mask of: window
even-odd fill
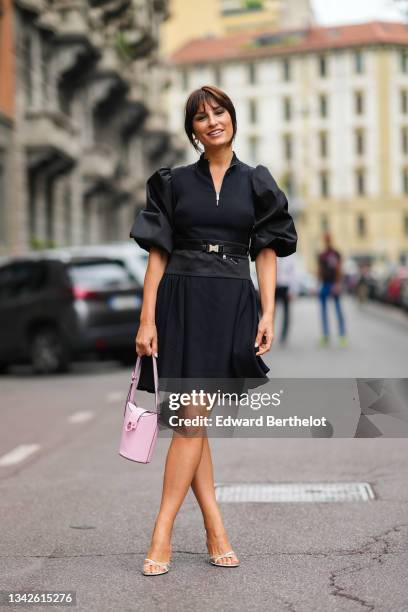
[[[36,197],[37,193],[36,186],[37,186],[36,179],[36,173],[32,171],[28,171],[27,177],[28,187],[28,228],[30,240],[32,241],[36,239],[37,222],[38,216],[36,213],[38,208],[36,206],[37,202]]]
[[[92,206],[92,202],[89,196],[85,198],[83,206],[83,211],[81,229],[81,240],[84,244],[87,243],[91,243],[91,238],[90,232],[91,228]]]
[[[290,98],[284,96],[283,101],[283,115],[285,120],[290,120],[292,115],[292,111],[291,102]]]
[[[292,158],[292,138],[291,134],[284,134],[283,138],[284,156],[286,160],[291,160]]]
[[[71,199],[71,187],[69,183],[65,183],[63,193],[63,205],[64,227],[64,239],[66,245],[70,245],[72,237],[72,218]]]
[[[31,295],[41,290],[45,287],[47,279],[47,268],[45,263],[41,262],[27,262],[14,263],[0,268],[0,299],[10,299],[23,298]]]
[[[402,184],[403,193],[408,194],[408,168],[404,168],[402,172],[402,180],[403,186]]]
[[[364,154],[364,133],[363,129],[359,128],[355,130],[355,150],[357,155],[360,155]]]
[[[48,179],[45,183],[45,223],[46,235],[50,241],[54,241],[54,217],[55,219],[54,211],[54,184],[52,179]]]
[[[251,11],[255,11],[260,10],[264,8],[264,0],[220,0],[221,10],[222,15],[229,15],[240,14],[245,13]]]
[[[256,100],[254,99],[250,99],[249,102],[249,122],[253,124],[256,123],[257,119],[257,107]]]
[[[401,72],[406,73],[408,72],[408,52],[406,49],[402,49],[400,53],[400,62]]]
[[[365,170],[362,168],[360,168],[356,170],[356,190],[358,195],[365,195]]]
[[[258,137],[256,136],[249,136],[248,141],[249,156],[252,162],[253,163],[257,163],[258,157]]]
[[[108,290],[124,288],[128,287],[134,283],[134,278],[122,261],[116,260],[102,260],[85,261],[74,263],[67,265],[67,269],[68,275],[73,285],[78,285],[84,288],[96,290]]]
[[[181,76],[182,82],[182,86],[183,90],[187,90],[189,87],[189,74],[187,69],[182,69]]]
[[[323,213],[321,216],[320,221],[321,231],[324,232],[329,231],[329,224],[328,222],[327,215]]]
[[[328,153],[328,149],[327,132],[322,130],[319,134],[319,146],[320,156],[324,158],[327,157]]]
[[[57,84],[57,89],[58,105],[62,113],[68,116],[72,117],[73,103],[72,105],[73,99],[73,90],[68,88],[68,87],[63,85],[65,81],[59,81]]]
[[[282,62],[282,66],[283,78],[284,81],[290,81],[291,79],[291,64],[289,59],[285,58]]]
[[[33,101],[33,84],[32,77],[33,67],[32,62],[33,54],[32,43],[31,38],[29,34],[25,34],[23,39],[22,50],[22,60],[23,80],[27,103],[28,106],[31,106]]]
[[[359,74],[363,73],[364,71],[364,56],[361,50],[357,50],[354,54],[354,62],[355,72]]]
[[[405,90],[401,90],[400,94],[401,112],[401,113],[406,114],[407,114],[408,110],[408,98],[407,91]]]
[[[318,59],[319,71],[319,75],[322,77],[326,77],[327,75],[327,57],[325,56],[320,56]]]
[[[322,197],[329,197],[328,173],[326,170],[324,170],[320,172],[320,193]]]
[[[408,152],[408,126],[404,126],[401,130],[401,146],[403,154],[407,154]]]
[[[250,84],[255,84],[256,82],[256,69],[255,64],[251,62],[251,63],[248,64],[248,80]]]
[[[321,117],[327,117],[328,115],[327,97],[326,94],[320,94],[319,99],[319,113]]]
[[[294,197],[295,193],[295,183],[293,175],[290,173],[288,173],[286,181],[286,189],[287,195],[289,198]]]
[[[49,103],[51,99],[51,71],[50,67],[52,56],[52,52],[51,47],[47,44],[45,40],[41,40],[41,86],[42,90],[41,92],[44,105],[47,109]]]
[[[217,64],[214,68],[214,81],[217,86],[220,86],[221,84],[222,79],[221,76],[221,67],[218,65]]]
[[[363,93],[360,91],[356,91],[354,95],[355,105],[355,113],[361,116],[364,112],[364,100]]]
[[[357,233],[359,237],[364,237],[366,234],[366,222],[365,217],[361,214],[360,213],[357,217]]]

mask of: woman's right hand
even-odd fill
[[[139,327],[138,332],[135,339],[136,351],[137,355],[140,356],[148,355],[149,356],[153,354],[157,357],[158,355],[158,345],[156,324],[152,323],[141,323]]]

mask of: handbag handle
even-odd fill
[[[141,371],[142,357],[138,355],[135,366],[132,373],[132,380],[129,392],[127,401],[134,403],[134,397],[136,388],[139,381]],[[155,408],[157,413],[159,402],[159,390],[158,375],[156,357],[152,353],[153,365],[154,380],[155,390]]]

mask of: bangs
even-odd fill
[[[190,101],[190,106],[189,110],[193,118],[199,111],[202,104],[204,107],[204,102],[208,103],[212,106],[218,105],[225,108],[225,101],[221,97],[214,93],[208,92],[210,91],[197,90],[197,92],[194,92]]]
[[[193,138],[193,123],[195,115],[200,111],[200,107],[206,102],[212,106],[216,104],[227,110],[230,115],[233,127],[233,136],[231,142],[235,137],[237,126],[235,107],[227,94],[216,86],[207,85],[193,91],[189,96],[186,102],[185,109],[185,120],[184,124],[186,134],[190,142],[196,150],[200,152],[200,150]]]

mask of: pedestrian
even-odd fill
[[[357,298],[359,306],[360,306],[366,303],[369,297],[370,291],[370,267],[368,263],[363,262],[360,266],[357,280],[355,284],[355,294]]]
[[[327,304],[330,297],[333,299],[337,318],[339,338],[339,346],[343,347],[347,346],[347,342],[344,315],[342,310],[341,297],[343,272],[342,271],[342,257],[339,251],[335,249],[332,243],[330,232],[325,232],[323,236],[325,246],[325,250],[318,255],[318,278],[321,283],[318,293],[320,302],[322,329],[322,335],[320,341],[320,346],[327,346],[329,343],[329,329]]]
[[[280,338],[280,343],[282,344],[286,343],[288,335],[290,322],[290,303],[297,291],[297,273],[295,261],[295,255],[282,258],[277,258],[277,268],[276,291],[275,293],[276,301],[281,303],[283,312],[282,324]]]
[[[260,357],[270,349],[274,335],[273,316],[277,256],[285,257],[296,251],[297,235],[286,197],[266,167],[258,164],[255,169],[239,159],[232,147],[237,128],[235,107],[227,94],[215,86],[204,86],[190,93],[185,106],[185,131],[189,141],[200,155],[197,162],[173,168],[162,167],[147,180],[147,207],[139,213],[129,235],[149,253],[139,327],[135,341],[137,354],[143,358],[138,388],[154,392],[150,355],[156,354],[159,379],[214,378],[256,378],[263,385],[269,368]],[[203,515],[210,564],[235,568],[240,562],[231,547],[216,498],[210,446],[207,436],[188,436],[173,432],[166,461],[161,502],[143,572],[146,576],[167,573],[170,563],[172,530],[177,513],[191,485]],[[251,279],[248,255],[256,263],[263,315],[258,319],[256,290]]]

